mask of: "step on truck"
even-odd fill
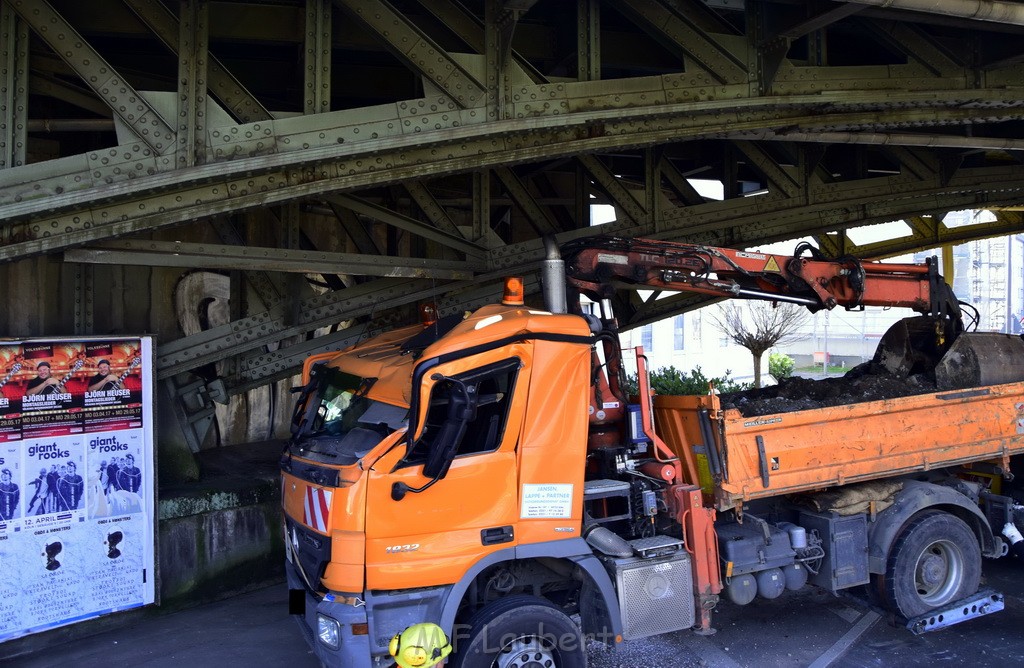
[[[667,632],[713,633],[714,610],[724,596],[732,605],[748,605],[806,586],[863,592],[918,634],[1002,609],[1002,595],[979,588],[983,560],[1023,550],[1024,511],[1012,487],[1014,458],[1024,451],[1024,340],[968,331],[959,304],[932,262],[901,265],[825,258],[806,246],[787,256],[640,239],[592,238],[559,249],[549,242],[542,272],[544,307],[525,304],[521,280],[508,280],[502,302],[439,318],[426,306],[422,323],[387,332],[343,351],[310,357],[305,363],[281,471],[290,606],[318,657],[326,666],[389,666],[388,644],[393,635],[414,623],[437,622],[454,641],[451,667],[514,666],[526,655],[539,665],[569,668],[586,665],[585,641],[617,643]],[[627,396],[617,325],[610,304],[617,289],[683,290],[717,297],[799,303],[811,309],[901,307],[917,312],[884,335],[872,364],[881,373],[929,378],[935,386],[921,394],[747,417],[719,396],[651,397],[642,350],[637,351],[639,396]],[[580,296],[597,310],[586,314]]]

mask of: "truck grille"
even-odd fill
[[[317,595],[317,591],[320,587],[320,580],[323,575],[331,555],[331,544],[329,538],[311,531],[289,518],[286,518],[287,542],[286,548],[292,556],[293,560],[305,575],[308,582],[304,583],[311,594]]]

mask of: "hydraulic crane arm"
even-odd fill
[[[864,306],[905,307],[940,320],[950,320],[954,336],[962,330],[957,300],[938,272],[932,258],[924,264],[887,264],[863,261],[849,256],[829,261],[808,244],[800,244],[794,256],[787,256],[657,240],[598,237],[567,244],[561,249],[567,264],[567,280],[570,285],[594,300],[607,299],[618,284],[657,290],[688,291],[726,298],[755,299],[803,304],[813,311],[843,306],[849,309]],[[800,256],[808,249],[812,254],[808,257]]]

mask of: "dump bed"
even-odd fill
[[[735,409],[721,411],[718,397],[655,397],[655,415],[659,434],[685,461],[692,452],[704,471],[701,483],[722,511],[743,501],[960,464],[1001,458],[1024,452],[1024,383],[1013,383],[745,418]],[[713,434],[714,450],[705,449],[702,434]]]

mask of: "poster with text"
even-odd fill
[[[83,426],[85,432],[103,432],[143,427],[142,404],[142,354],[140,342],[136,341],[103,341],[86,343],[85,347],[88,375],[85,382]]]
[[[155,602],[155,489],[153,415],[153,345],[150,337],[119,338],[0,341],[0,380],[5,380],[0,408],[0,437],[0,573],[0,642],[40,631]]]
[[[25,368],[22,346],[18,344],[0,343],[0,443],[21,439],[21,421],[20,417],[23,392],[22,378],[28,374],[22,373]]]
[[[20,520],[24,513],[22,470],[22,459],[18,442],[0,442],[0,534],[15,531],[20,525]]]
[[[85,449],[82,435],[73,435],[23,440],[20,445],[25,469],[34,479],[39,479],[43,497],[35,504],[33,512],[25,517],[25,528],[47,526],[84,516],[86,491],[84,473],[86,472]],[[34,493],[35,489],[25,489]]]

